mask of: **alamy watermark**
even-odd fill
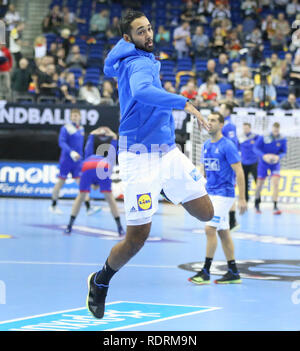
[[[296,280],[298,281],[294,281],[291,286],[293,290],[294,288],[295,290],[292,294],[291,299],[293,304],[297,305],[300,304],[300,280]]]
[[[6,286],[4,282],[5,281],[0,280],[0,305],[2,304],[6,304]]]

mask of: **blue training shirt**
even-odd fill
[[[243,134],[239,139],[239,147],[241,154],[241,161],[243,165],[251,165],[257,163],[258,159],[258,155],[254,151],[254,145],[259,136],[258,135],[253,133],[248,133],[250,134]]]
[[[287,142],[286,138],[280,135],[276,138],[272,133],[266,136],[260,136],[256,141],[254,145],[254,151],[259,157],[259,161],[268,165],[263,159],[263,155],[269,153],[278,155],[280,159],[284,157],[286,155],[287,151]]]
[[[122,151],[126,150],[133,151],[132,145],[137,144],[143,144],[143,149],[139,148],[140,152],[149,152],[154,151],[151,145],[160,145],[164,144],[175,148],[175,133],[174,120],[172,114],[173,109],[183,110],[188,99],[180,95],[167,92],[162,86],[160,79],[160,62],[156,60],[153,54],[136,48],[134,44],[127,42],[122,38],[113,48],[109,53],[105,61],[104,72],[106,76],[117,77],[118,81],[118,86],[121,116],[119,131],[120,140],[119,143],[119,150]]]
[[[209,195],[217,195],[227,197],[235,197],[235,192],[234,188],[235,184],[235,173],[231,166],[232,164],[240,162],[241,160],[238,150],[232,142],[224,136],[220,140],[214,143],[209,140],[205,142],[202,149],[201,162],[204,166],[207,181],[206,188]]]
[[[239,142],[238,141],[236,127],[232,122],[230,116],[228,116],[224,118],[224,127],[222,128],[222,132],[223,136],[229,139],[238,147]]]
[[[71,151],[75,151],[83,157],[84,135],[84,130],[83,126],[78,126],[74,123],[69,123],[62,127],[61,127],[59,135],[59,145],[61,150],[60,163],[66,160],[74,162],[70,155]]]

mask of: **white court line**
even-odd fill
[[[103,263],[94,263],[74,262],[62,262],[32,261],[18,261],[2,260],[1,262],[0,260],[0,264],[18,264],[39,265],[60,265],[81,266],[97,266],[105,264]],[[179,268],[177,266],[167,265],[155,265],[135,264],[127,264],[124,268],[128,267],[147,268],[175,269]]]
[[[113,331],[122,330],[139,326],[142,326],[164,321],[179,318],[189,316],[206,312],[209,312],[215,310],[222,309],[219,307],[212,307],[204,310],[186,313],[185,314],[177,315],[160,319],[155,320],[153,321],[143,322],[126,326],[102,330],[105,331]]]

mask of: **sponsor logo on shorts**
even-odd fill
[[[201,175],[199,171],[195,168],[191,171],[193,172],[190,172],[190,176],[196,181],[198,181],[201,177]]]
[[[214,216],[212,220],[210,221],[216,223],[220,223],[221,217],[219,216]]]
[[[152,208],[152,202],[151,193],[144,193],[146,194],[141,194],[137,195],[137,200],[138,210],[140,211],[144,211],[148,210]]]

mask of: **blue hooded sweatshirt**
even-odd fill
[[[144,146],[136,148],[142,152],[148,152],[155,151],[157,147],[153,147],[153,145],[159,146],[165,144],[171,147],[175,146],[175,135],[174,120],[172,114],[172,109],[178,109],[183,110],[188,99],[180,95],[166,92],[163,88],[160,79],[160,62],[156,60],[153,54],[136,48],[134,44],[127,42],[122,38],[109,53],[105,61],[104,70],[105,76],[117,77],[118,81],[118,86],[121,116],[119,131],[120,138],[119,145],[119,151],[131,151],[136,152],[135,144],[141,144]]]

